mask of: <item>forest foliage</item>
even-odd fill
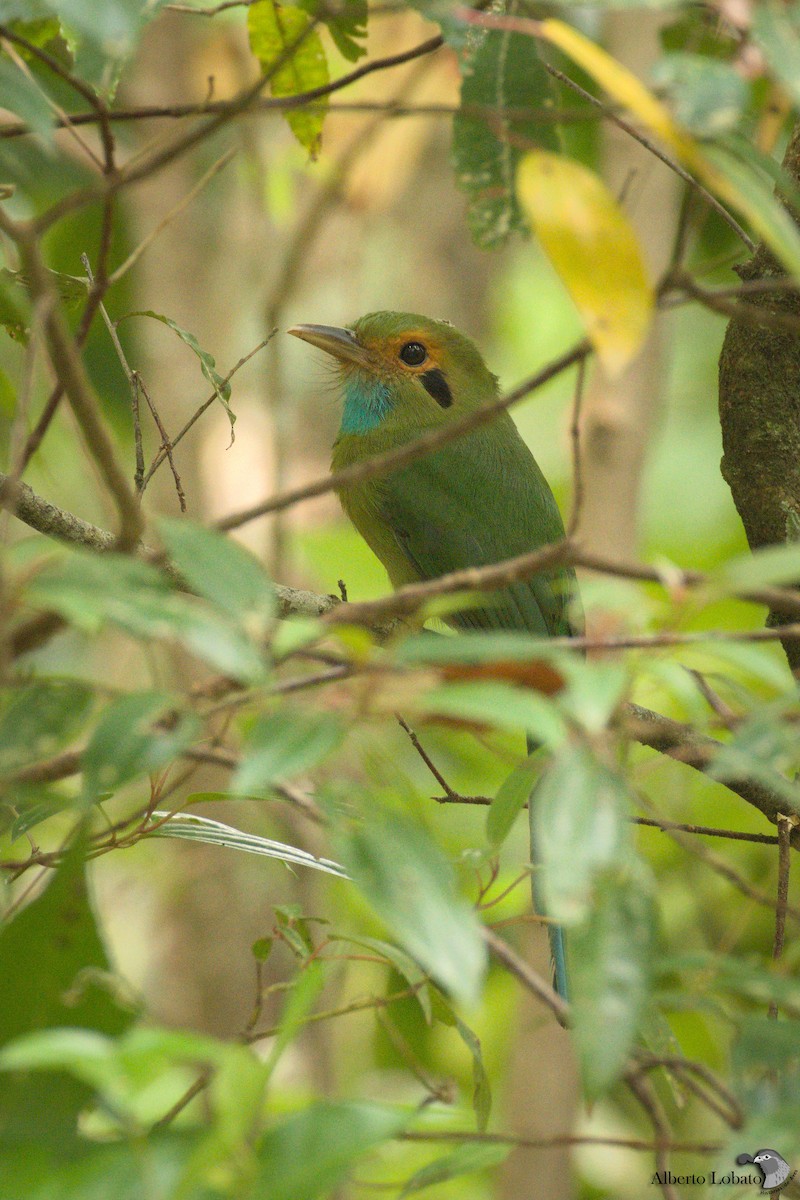
[[[3,449],[0,761],[0,865],[5,882],[0,950],[0,1196],[306,1199],[388,1188],[391,1195],[493,1196],[507,1155],[527,1152],[498,1100],[514,1048],[506,1017],[527,993],[541,1018],[568,1026],[581,1090],[573,1128],[549,1127],[543,1144],[608,1145],[639,1160],[627,1188],[576,1166],[580,1195],[638,1195],[655,1172],[730,1172],[739,1153],[770,1145],[800,1164],[800,982],[790,862],[800,837],[796,684],[780,647],[798,639],[798,498],[787,494],[784,543],[750,551],[710,545],[703,561],[610,562],[578,536],[581,499],[579,417],[587,371],[619,379],[641,351],[658,314],[688,305],[795,336],[798,317],[753,304],[760,290],[730,274],[760,243],[770,258],[769,287],[791,289],[800,277],[800,230],[792,210],[800,184],[778,165],[800,100],[800,5],[766,0],[750,5],[659,4],[661,56],[645,79],[604,48],[604,5],[476,5],[420,0],[410,6],[430,23],[426,39],[381,59],[368,52],[368,31],[388,15],[360,0],[165,5],[137,0],[0,0],[0,190]],[[238,366],[226,370],[172,314],[133,306],[128,279],[139,263],[123,215],[131,191],[185,156],[200,182],[220,155],[245,154],[237,130],[277,110],[315,172],[323,168],[330,106],[360,80],[436,53],[450,54],[461,76],[449,165],[465,205],[459,228],[487,254],[533,236],[582,332],[571,347],[536,369],[502,403],[515,405],[556,377],[569,381],[574,445],[573,518],[563,545],[482,571],[470,594],[558,562],[585,567],[586,635],[571,642],[514,632],[434,637],[421,626],[468,602],[467,581],[456,576],[362,603],[291,588],[231,535],[251,522],[332,490],[329,478],[271,495],[212,524],[185,515],[179,457],[205,412],[221,411],[236,454]],[[231,1039],[157,1023],[111,959],[92,886],[94,863],[144,844],[157,858],[168,838],[258,857],[277,899],[249,955],[256,995],[251,1022]],[[235,24],[251,73],[239,90],[167,111],[127,100],[126,80],[160,20]],[[668,164],[683,188],[668,269],[655,279],[625,202],[603,178],[599,130],[606,121]],[[167,433],[135,359],[137,328],[157,321],[194,362],[206,396],[178,435]],[[573,994],[567,1006],[528,960],[530,869],[523,811],[536,786],[537,889],[570,938]],[[345,1022],[362,1009],[375,1015],[381,1047],[349,1046],[340,1086],[328,1090],[292,1076],[293,1056],[313,1025]],[[103,496],[104,525],[62,507],[58,468],[78,461],[85,485]],[[119,646],[134,647],[150,682],[130,684],[118,671]],[[146,487],[157,470],[174,478],[173,509],[151,502]],[[112,386],[89,349],[93,337],[120,358]],[[306,871],[319,876],[312,910],[297,901],[294,882]],[[54,436],[60,448],[32,490],[25,477]],[[224,771],[224,786],[198,791],[192,779],[201,765]],[[129,130],[153,121],[151,138],[133,148]],[[269,356],[279,335],[265,326],[257,349]],[[539,747],[523,759],[524,733]],[[665,1197],[685,1194],[664,1177]],[[73,420],[53,433],[58,410]]]

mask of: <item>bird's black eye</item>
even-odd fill
[[[412,341],[404,345],[400,351],[399,357],[406,365],[415,366],[422,364],[427,357],[427,352],[425,346],[418,342]]]

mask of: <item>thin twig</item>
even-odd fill
[[[662,831],[677,830],[691,834],[716,837],[732,840],[740,840],[760,844],[777,844],[779,839],[773,835],[730,830],[700,825],[675,822],[640,816],[630,818],[634,823],[645,826],[658,828]]]
[[[116,324],[112,321],[104,304],[101,300],[98,306],[102,318],[110,337],[119,362],[128,381],[130,391],[135,450],[135,463],[134,484],[137,494],[141,494],[143,485],[144,465],[139,399],[140,385],[140,375],[130,367],[119,338]],[[94,285],[94,277],[87,253],[82,253],[81,258],[90,285]]]
[[[214,113],[211,119],[147,157],[127,164],[108,180],[73,192],[56,202],[33,222],[36,232],[42,233],[70,213],[97,201],[109,190],[117,191],[131,183],[145,179],[181,156],[239,115],[248,111],[275,74],[285,66],[317,25],[313,20],[296,40],[280,54],[259,80],[217,110],[209,107]],[[322,98],[353,83],[371,73],[388,69],[433,52],[443,46],[443,38],[437,35],[404,52],[364,64],[336,80],[311,90],[295,100],[303,102]]]
[[[778,962],[782,956],[784,947],[786,919],[789,909],[788,897],[789,889],[791,840],[793,828],[798,824],[798,817],[780,814],[777,821],[778,833],[778,878],[775,929],[772,956],[773,961]],[[778,1003],[773,1000],[769,1007],[768,1016],[777,1021],[778,1013]]]
[[[253,520],[284,509],[333,490],[339,490],[368,479],[379,477],[405,466],[458,438],[488,423],[511,406],[591,354],[592,349],[588,341],[583,340],[525,381],[511,392],[491,402],[480,409],[448,423],[386,453],[377,455],[300,487],[287,491],[220,520],[215,526],[224,531],[239,527]]]
[[[213,178],[232,160],[236,153],[236,148],[230,148],[207,170],[185,196],[174,205],[161,220],[143,239],[120,265],[113,271],[108,280],[109,286],[116,284],[135,264],[141,256],[152,244],[171,222],[185,210]]]
[[[401,727],[406,733],[415,749],[436,781],[443,790],[447,798],[452,799],[457,795],[439,771],[421,744],[416,734],[408,725],[399,713],[396,718]],[[458,799],[463,801],[462,796]]]
[[[569,1006],[563,999],[527,962],[514,952],[508,944],[487,927],[483,925],[481,932],[483,939],[492,955],[508,969],[528,991],[547,1006],[562,1026],[567,1027],[569,1023]]]
[[[210,406],[218,400],[218,393],[216,389],[199,407],[173,439],[162,445],[144,476],[143,488],[145,488],[155,472],[167,457],[169,452],[175,448],[196,422]],[[267,345],[278,331],[273,329],[267,337],[262,340],[250,351],[238,361],[223,380],[221,387],[227,385],[237,372],[256,354]]]
[[[30,290],[35,301],[41,300],[46,306],[44,327],[49,356],[56,374],[61,380],[76,417],[85,441],[118,510],[120,525],[117,541],[119,550],[130,551],[136,546],[143,528],[143,520],[138,500],[117,460],[116,452],[67,323],[50,275],[43,262],[40,247],[31,225],[13,222],[0,207],[0,229],[17,243],[29,281]]]
[[[181,512],[186,512],[186,500],[180,476],[176,467],[173,455],[173,443],[171,443],[158,411],[143,380],[137,373],[137,380],[161,436],[163,448],[171,469],[179,502]],[[143,478],[142,491],[144,487],[144,479]]]
[[[630,1068],[623,1077],[630,1090],[648,1116],[653,1127],[656,1141],[655,1151],[657,1174],[662,1177],[659,1181],[665,1200],[681,1200],[671,1182],[671,1173],[669,1167],[669,1151],[671,1147],[672,1136],[666,1116],[656,1094],[649,1081],[641,1075],[639,1068]]]
[[[599,1135],[559,1134],[538,1138],[521,1135],[474,1131],[435,1130],[431,1131],[413,1131],[400,1134],[400,1140],[416,1142],[476,1142],[501,1145],[508,1144],[520,1149],[555,1149],[563,1147],[587,1145],[607,1146],[646,1152],[656,1151],[662,1146],[661,1142],[641,1139],[606,1137]],[[722,1148],[722,1143],[710,1143],[670,1141],[668,1146],[676,1152],[710,1155],[719,1153]]]
[[[567,538],[573,538],[579,525],[584,497],[584,492],[581,453],[581,414],[586,374],[586,359],[579,362],[573,400],[570,429],[571,446],[572,450],[573,496],[572,510],[567,529]]]

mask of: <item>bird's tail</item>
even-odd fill
[[[565,935],[563,928],[555,923],[548,923],[547,927],[550,947],[553,984],[558,995],[569,1003],[569,991]],[[538,859],[534,829],[535,794],[537,789],[533,787],[529,799],[529,815],[531,859],[534,869],[532,873],[532,899],[535,910],[541,916],[546,917],[547,913],[541,894],[541,888],[537,870]],[[527,737],[527,749],[530,756],[539,746],[532,738]]]

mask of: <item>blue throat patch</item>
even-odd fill
[[[376,428],[384,418],[390,409],[390,391],[386,384],[359,372],[348,375],[344,390],[344,405],[340,429],[342,434],[364,434]]]

